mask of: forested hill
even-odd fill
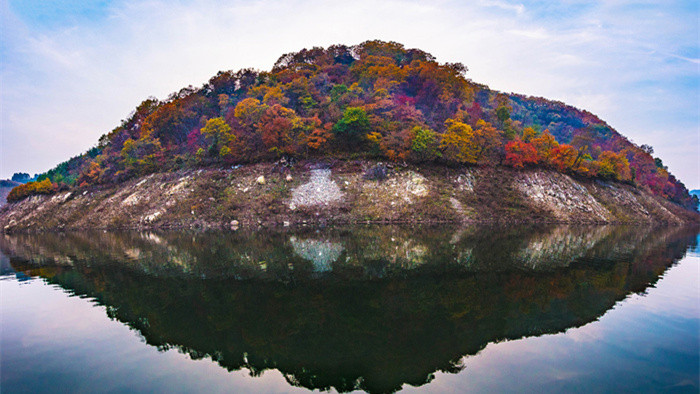
[[[592,114],[555,101],[493,91],[466,78],[467,68],[460,63],[440,63],[430,54],[418,49],[408,49],[395,42],[368,41],[355,46],[335,45],[324,49],[317,47],[281,56],[270,71],[246,70],[220,72],[200,88],[187,87],[163,100],[149,98],[138,105],[131,115],[112,131],[102,136],[94,148],[61,164],[39,177],[39,181],[15,188],[9,199],[15,201],[32,194],[51,193],[57,189],[117,183],[144,174],[196,167],[272,161],[282,158],[365,158],[404,162],[435,162],[447,165],[531,167],[549,168],[575,176],[607,179],[630,183],[691,209],[697,205],[685,188],[653,154],[651,146],[637,146]]]

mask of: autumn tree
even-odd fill
[[[103,171],[100,165],[97,161],[90,161],[80,174],[77,180],[77,184],[82,187],[92,184],[97,183]]]
[[[231,151],[230,144],[235,140],[235,136],[231,132],[231,128],[222,117],[208,119],[205,126],[201,130],[201,134],[208,140],[208,146],[207,150],[210,157],[226,160],[231,159]]]
[[[603,177],[624,181],[630,180],[631,176],[628,159],[623,154],[610,151],[603,151],[597,160],[598,166],[598,174]]]
[[[549,131],[550,130],[546,130],[538,136],[532,138],[531,143],[537,152],[540,162],[548,166],[554,166],[554,153],[556,148],[558,148],[559,144]]]
[[[327,147],[329,141],[332,141],[333,137],[332,129],[333,125],[329,122],[322,126],[320,120],[316,117],[311,119],[310,130],[307,134],[306,145],[314,153],[318,152]]]
[[[52,194],[56,189],[56,185],[51,182],[47,177],[45,180],[34,182],[29,182],[16,186],[11,190],[6,199],[9,202],[16,202],[34,195],[45,194]]]
[[[302,144],[304,137],[302,124],[293,110],[289,109],[277,104],[266,109],[260,121],[256,124],[256,128],[262,139],[265,149],[274,156],[282,155],[292,155],[296,154],[298,149],[297,145]]]
[[[523,168],[526,166],[534,165],[538,163],[538,157],[536,149],[532,144],[519,140],[515,140],[507,143],[505,147],[506,155],[505,163],[515,168]]]
[[[477,123],[476,127],[473,131],[472,142],[475,160],[480,163],[485,162],[495,163],[502,143],[501,142],[502,132],[490,124],[480,119]]]
[[[124,144],[121,153],[123,166],[129,175],[144,175],[156,171],[162,165],[163,157],[163,149],[158,139],[151,138],[150,135],[146,135],[136,140],[128,139]]]
[[[525,127],[523,130],[521,138],[523,142],[528,143],[533,142],[531,141],[537,137],[537,133],[535,129],[531,127]]]
[[[572,145],[566,144],[561,144],[552,149],[551,154],[551,163],[558,171],[562,172],[571,171],[576,160],[578,152]]]
[[[452,119],[448,119],[445,123],[446,129],[441,137],[439,147],[442,153],[443,158],[449,161],[465,164],[475,164],[477,160],[477,148],[474,143],[473,138],[474,134],[471,126],[459,121]]]

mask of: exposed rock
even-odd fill
[[[265,177],[262,175],[256,179],[256,183],[260,185],[264,185],[266,182]]]
[[[123,205],[128,205],[126,206],[132,205],[132,206],[137,204],[140,200],[139,194],[140,193],[136,192],[129,196],[120,203]],[[140,184],[137,184],[136,187],[140,186]]]
[[[163,212],[161,211],[157,211],[153,213],[144,217],[143,221],[146,223],[151,223],[155,221]]]
[[[408,182],[406,186],[406,191],[407,191],[418,197],[425,197],[428,193],[428,188],[426,184],[426,178],[419,174],[413,171],[409,171],[409,178]]]
[[[331,171],[327,169],[315,169],[311,171],[311,177],[309,182],[300,186],[293,190],[291,200],[289,204],[290,209],[294,210],[297,207],[304,206],[327,205],[339,201],[343,198],[343,194],[336,182],[330,179]]]
[[[54,202],[65,202],[72,194],[71,192],[67,192],[65,193],[61,193],[56,195],[52,197],[51,201]]]
[[[516,185],[524,195],[528,197],[536,204],[552,212],[557,219],[565,221],[574,215],[578,215],[587,222],[607,222],[614,218],[611,213],[592,196],[585,187],[575,181],[567,175],[554,172],[534,171],[516,175]]]
[[[0,229],[8,232],[92,229],[207,228],[236,228],[240,226],[326,224],[379,222],[475,222],[642,223],[679,223],[700,221],[700,215],[626,184],[577,179],[552,171],[518,171],[509,169],[467,168],[395,167],[387,170],[387,178],[380,182],[363,178],[363,169],[372,167],[372,162],[347,162],[333,165],[333,173],[328,169],[304,170],[315,164],[298,165],[283,174],[275,173],[269,163],[222,169],[193,170],[151,175],[119,184],[31,197],[0,208]],[[266,174],[265,184],[255,183],[262,173]],[[286,181],[288,172],[292,180]]]
[[[458,190],[462,191],[473,192],[474,188],[475,178],[470,171],[467,170],[466,172],[457,176],[455,183],[457,184]]]

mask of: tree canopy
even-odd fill
[[[270,71],[246,70],[220,72],[199,88],[186,87],[162,100],[147,98],[117,127],[100,138],[97,146],[84,154],[73,158],[40,176],[38,180],[48,179],[57,187],[61,184],[80,186],[114,183],[152,172],[207,165],[258,162],[282,157],[315,158],[328,155],[377,158],[395,161],[433,162],[451,165],[533,167],[549,168],[576,176],[608,179],[630,183],[689,208],[693,205],[687,190],[653,154],[653,148],[647,145],[637,146],[594,115],[556,101],[497,92],[466,78],[467,68],[460,63],[440,63],[430,54],[418,49],[409,49],[398,43],[374,40],[353,46],[335,45],[325,48],[316,47],[282,55]]]

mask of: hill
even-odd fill
[[[269,72],[250,69],[220,72],[200,88],[187,87],[163,100],[149,98],[138,105],[131,115],[112,131],[102,136],[95,147],[43,174],[34,182],[15,188],[8,198],[15,202],[35,194],[52,194],[58,191],[111,187],[149,174],[266,162],[306,160],[379,160],[391,163],[478,169],[494,168],[537,169],[562,173],[583,181],[594,180],[627,184],[691,210],[696,209],[697,202],[646,145],[637,146],[593,114],[555,101],[494,91],[465,77],[467,68],[460,63],[440,63],[430,54],[418,49],[408,49],[395,42],[369,41],[354,46],[336,45],[324,49],[316,47],[282,55]]]

